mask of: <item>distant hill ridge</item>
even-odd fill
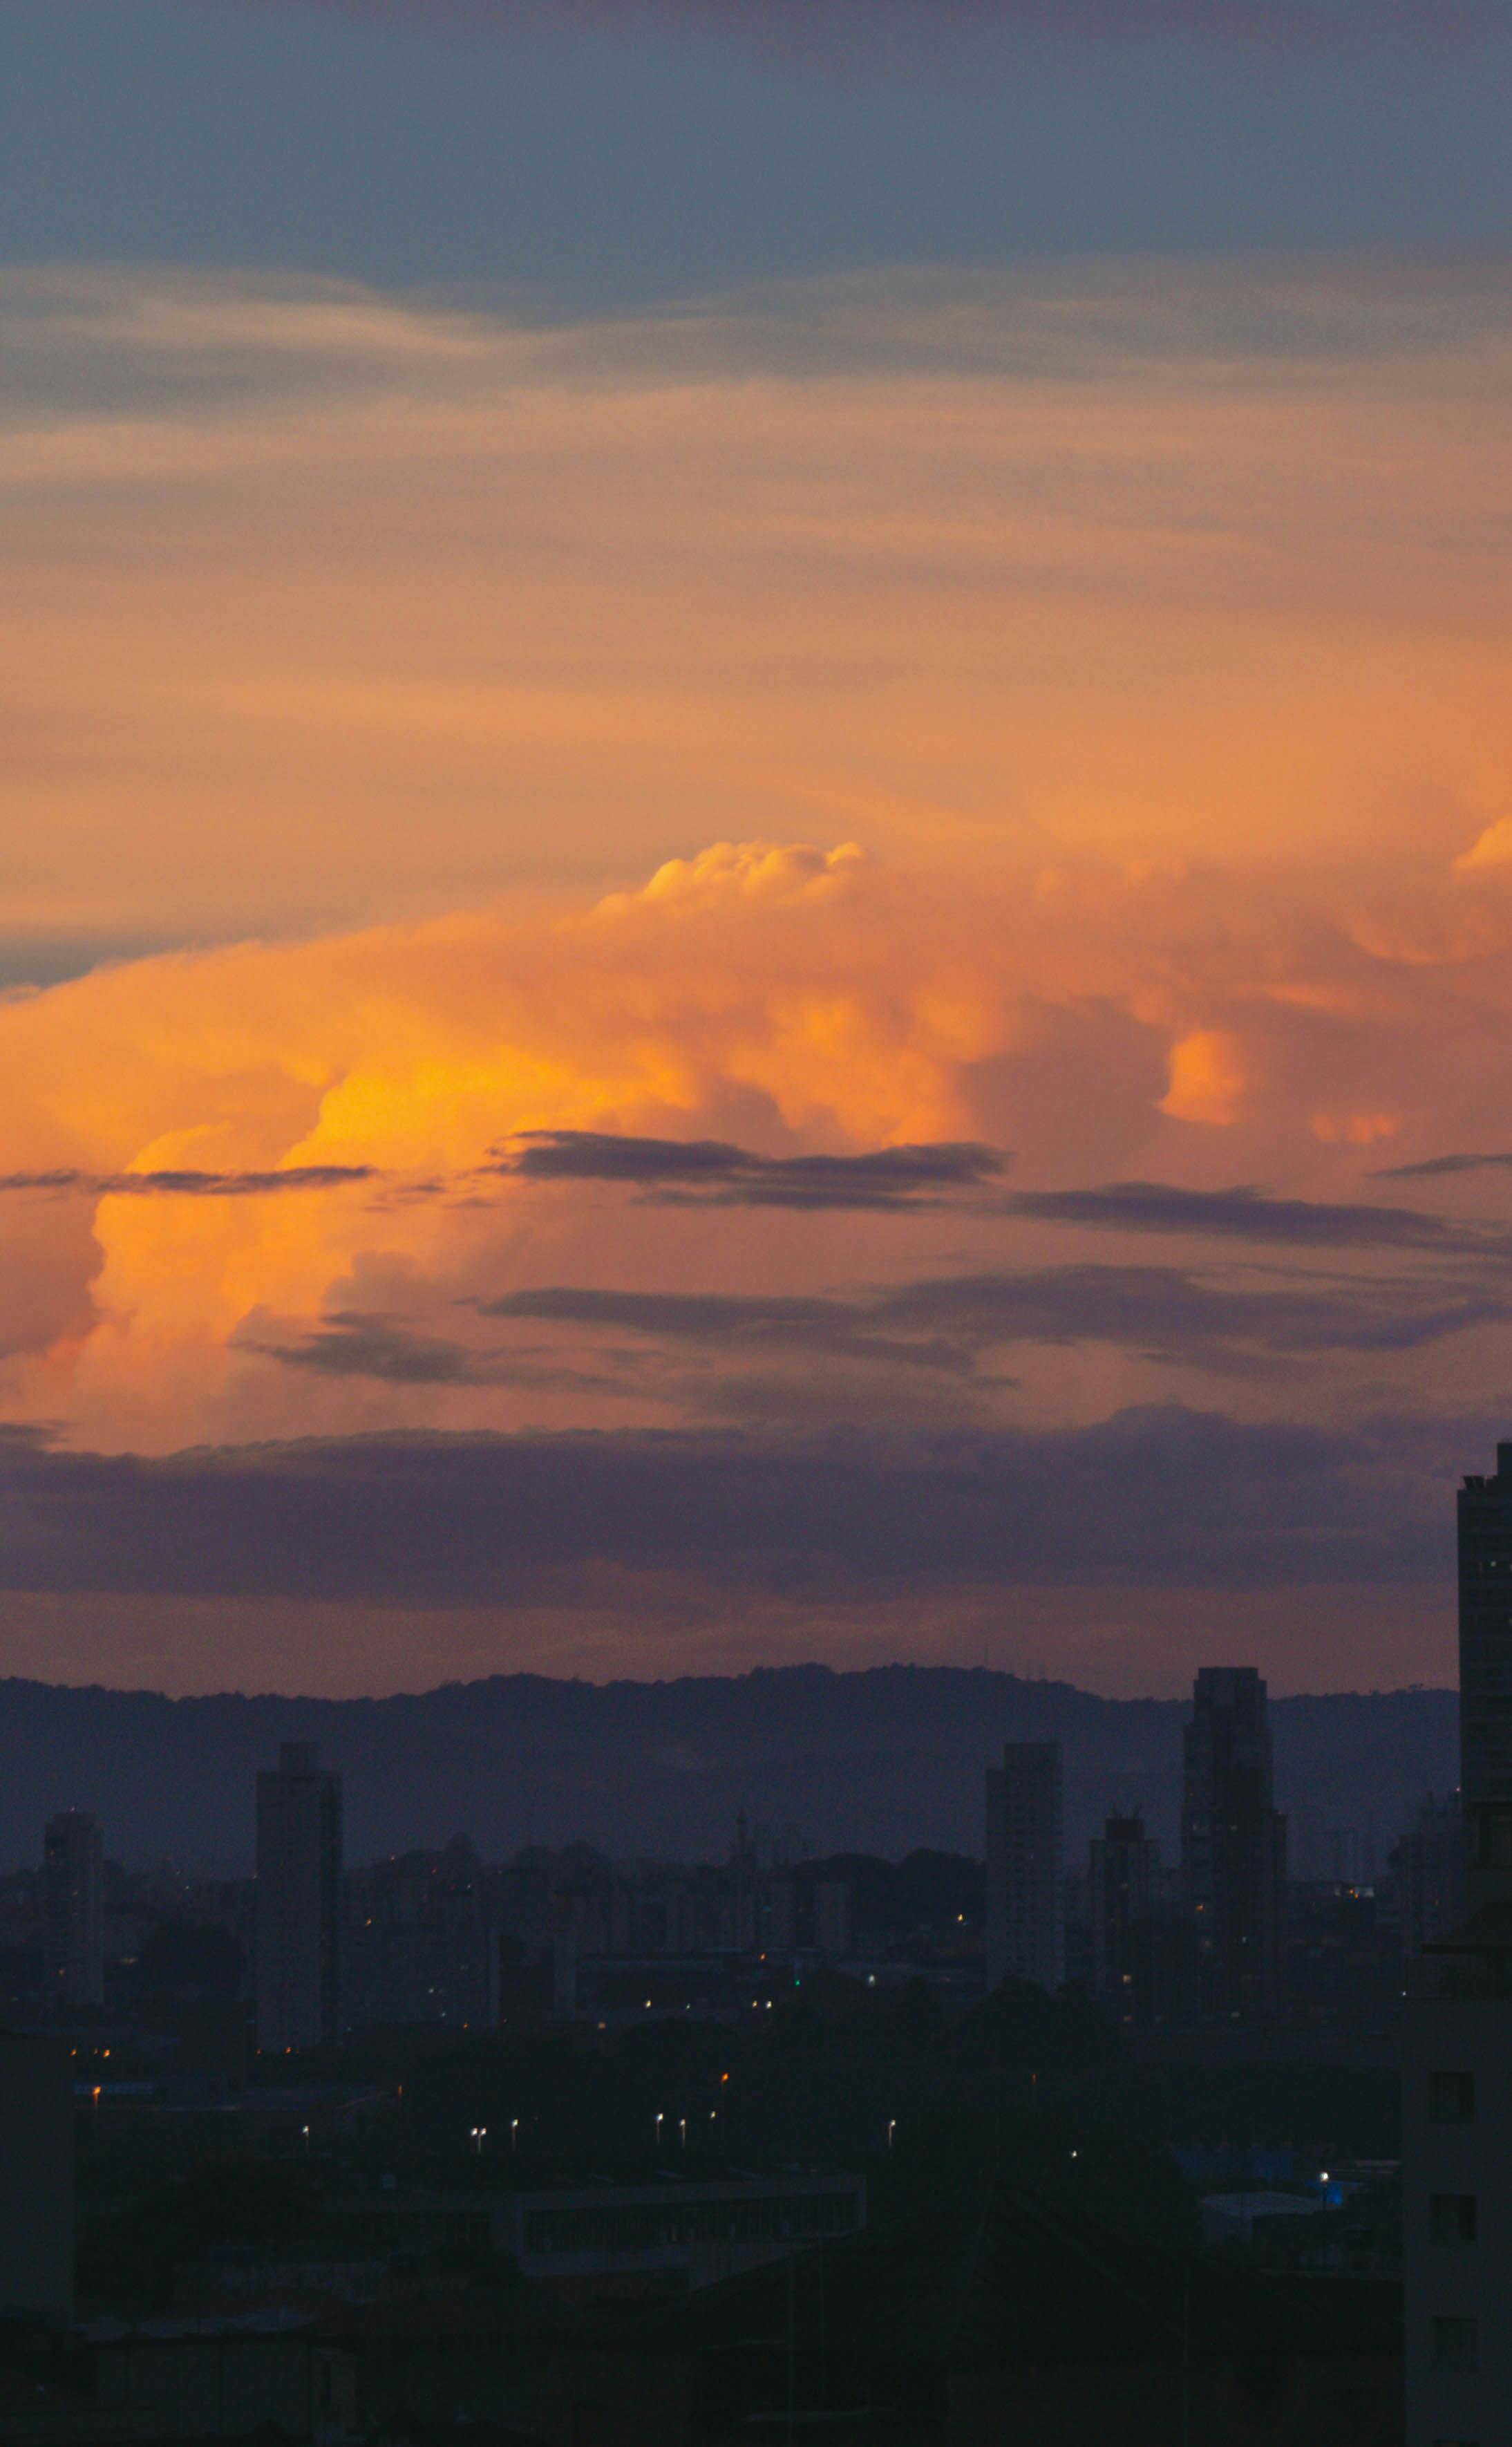
[[[1169,1850],[1174,1848],[1185,1700],[1105,1698],[1071,1686],[983,1669],[899,1664],[848,1672],[815,1664],[663,1681],[595,1683],[520,1674],[376,1699],[221,1695],[173,1699],[155,1693],[0,1679],[0,1865],[36,1860],[45,1817],[69,1803],[97,1811],[116,1858],[247,1865],[253,1849],[253,1776],[284,1738],[313,1739],[345,1776],[348,1856],[354,1861],[468,1831],[490,1858],[527,1844],[585,1840],[610,1851],[697,1859],[725,1853],[738,1810],[770,1825],[795,1824],[817,1848],[898,1855],[920,1845],[980,1852],[982,1767],[1004,1739],[1053,1737],[1067,1745],[1068,1849],[1077,1853],[1107,1807],[1140,1807]],[[1273,1701],[1279,1801],[1295,1815],[1294,1860],[1337,1827],[1384,1853],[1427,1789],[1447,1792],[1457,1780],[1457,1695],[1416,1687],[1399,1692],[1305,1696]]]

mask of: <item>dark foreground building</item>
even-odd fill
[[[73,2102],[68,2051],[61,2042],[0,2029],[0,2325],[19,2322],[56,2325],[69,2321],[73,2303]]]

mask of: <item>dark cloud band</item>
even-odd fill
[[[1001,1174],[1006,1159],[1002,1151],[975,1142],[904,1145],[850,1155],[806,1155],[773,1159],[722,1141],[682,1141],[573,1130],[524,1132],[498,1150],[500,1170],[529,1181],[599,1181],[628,1185],[667,1202],[800,1208],[889,1208],[981,1189]]]
[[[1006,1343],[1110,1342],[1156,1356],[1200,1360],[1236,1348],[1294,1355],[1329,1350],[1387,1351],[1415,1348],[1506,1317],[1506,1301],[1479,1288],[1449,1294],[1391,1281],[1376,1284],[1227,1284],[1179,1267],[1087,1264],[924,1279],[855,1299],[699,1294],[675,1295],[560,1286],[523,1291],[483,1305],[484,1315],[709,1344],[734,1353],[768,1343],[810,1347],[818,1356],[850,1348],[882,1359],[897,1358],[906,1335],[923,1335],[965,1353]]]
[[[1512,1152],[1451,1153],[1435,1158],[1384,1169],[1376,1173],[1375,1178],[1389,1180],[1432,1179],[1484,1171],[1512,1171]]]
[[[377,1168],[369,1166],[318,1165],[272,1169],[223,1172],[196,1169],[172,1169],[96,1175],[70,1168],[0,1175],[0,1193],[32,1191],[74,1193],[94,1198],[109,1196],[232,1198],[329,1190],[378,1179]]]
[[[1283,1423],[1255,1425],[1173,1407],[1124,1412],[1095,1427],[1062,1431],[837,1432],[803,1436],[715,1433],[374,1437],[142,1458],[52,1451],[36,1442],[0,1440],[0,1572],[9,1588],[299,1597],[422,1605],[570,1603],[611,1570],[690,1595],[699,1586],[842,1600],[1022,1584],[1137,1583],[1244,1587],[1423,1579],[1446,1568],[1449,1543],[1441,1486],[1479,1450],[1485,1432],[1390,1422],[1351,1434]]]
[[[1454,1230],[1440,1218],[1405,1207],[1359,1203],[1335,1203],[1276,1198],[1257,1187],[1242,1186],[1216,1191],[1194,1190],[1160,1183],[1129,1181],[1082,1189],[1017,1193],[1005,1200],[1006,1211],[1026,1219],[1131,1232],[1196,1235],[1294,1245],[1444,1248]]]

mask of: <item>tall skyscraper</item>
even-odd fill
[[[43,1880],[44,1971],[47,1994],[56,2007],[99,2006],[104,2003],[104,1856],[102,1833],[97,1820],[87,1812],[68,1810],[51,1819],[45,1830]]]
[[[342,1852],[342,1793],[339,1774],[320,1768],[318,1749],[311,1743],[284,1742],[276,1770],[258,1773],[256,1792],[256,1917],[255,1986],[257,2046],[266,2051],[305,2047],[336,2039],[338,2026],[338,1963]]]
[[[1462,1801],[1466,1826],[1466,1901],[1472,1904],[1512,1894],[1512,1442],[1499,1443],[1495,1476],[1466,1476],[1458,1496],[1458,1551]]]
[[[1009,1977],[1056,1991],[1064,1978],[1063,1821],[1063,1757],[1058,1742],[1018,1742],[1005,1745],[1001,1767],[989,1767],[986,1777],[987,1920],[986,1932],[987,1976],[990,1988]]]
[[[1500,1443],[1495,1475],[1466,1477],[1458,1498],[1462,1779],[1466,1916],[1458,1926],[1427,1931],[1421,1951],[1408,1959],[1403,2046],[1404,2153],[1403,2195],[1407,2447],[1439,2447],[1451,2440],[1501,2447],[1512,2438],[1512,2330],[1504,2312],[1512,2283],[1512,1443]],[[1424,1834],[1442,1846],[1445,1831],[1431,1817]]]
[[[1152,2018],[1154,1960],[1154,1890],[1160,1849],[1146,1833],[1141,1815],[1113,1813],[1107,1816],[1103,1835],[1089,1844],[1088,1886],[1093,1993],[1118,2021],[1131,2027],[1144,2027]]]
[[[1195,1679],[1193,1717],[1185,1731],[1181,1835],[1183,1881],[1197,1933],[1198,2009],[1204,2019],[1221,2024],[1269,2020],[1279,2007],[1284,1989],[1285,1820],[1274,1807],[1273,1759],[1265,1681],[1254,1668],[1203,1668]]]

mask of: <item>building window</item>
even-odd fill
[[[1428,2079],[1428,2118],[1435,2123],[1468,2123],[1474,2120],[1476,2109],[1475,2095],[1475,2077],[1472,2072],[1453,2071],[1431,2071]]]
[[[1460,2315],[1439,2315],[1430,2320],[1431,2357],[1434,2369],[1445,2372],[1475,2372],[1479,2366],[1479,2322],[1476,2318]]]
[[[1453,2246],[1473,2245],[1477,2240],[1478,2215],[1477,2196],[1471,2194],[1436,2193],[1429,2195],[1429,2223],[1431,2239],[1436,2245]]]

